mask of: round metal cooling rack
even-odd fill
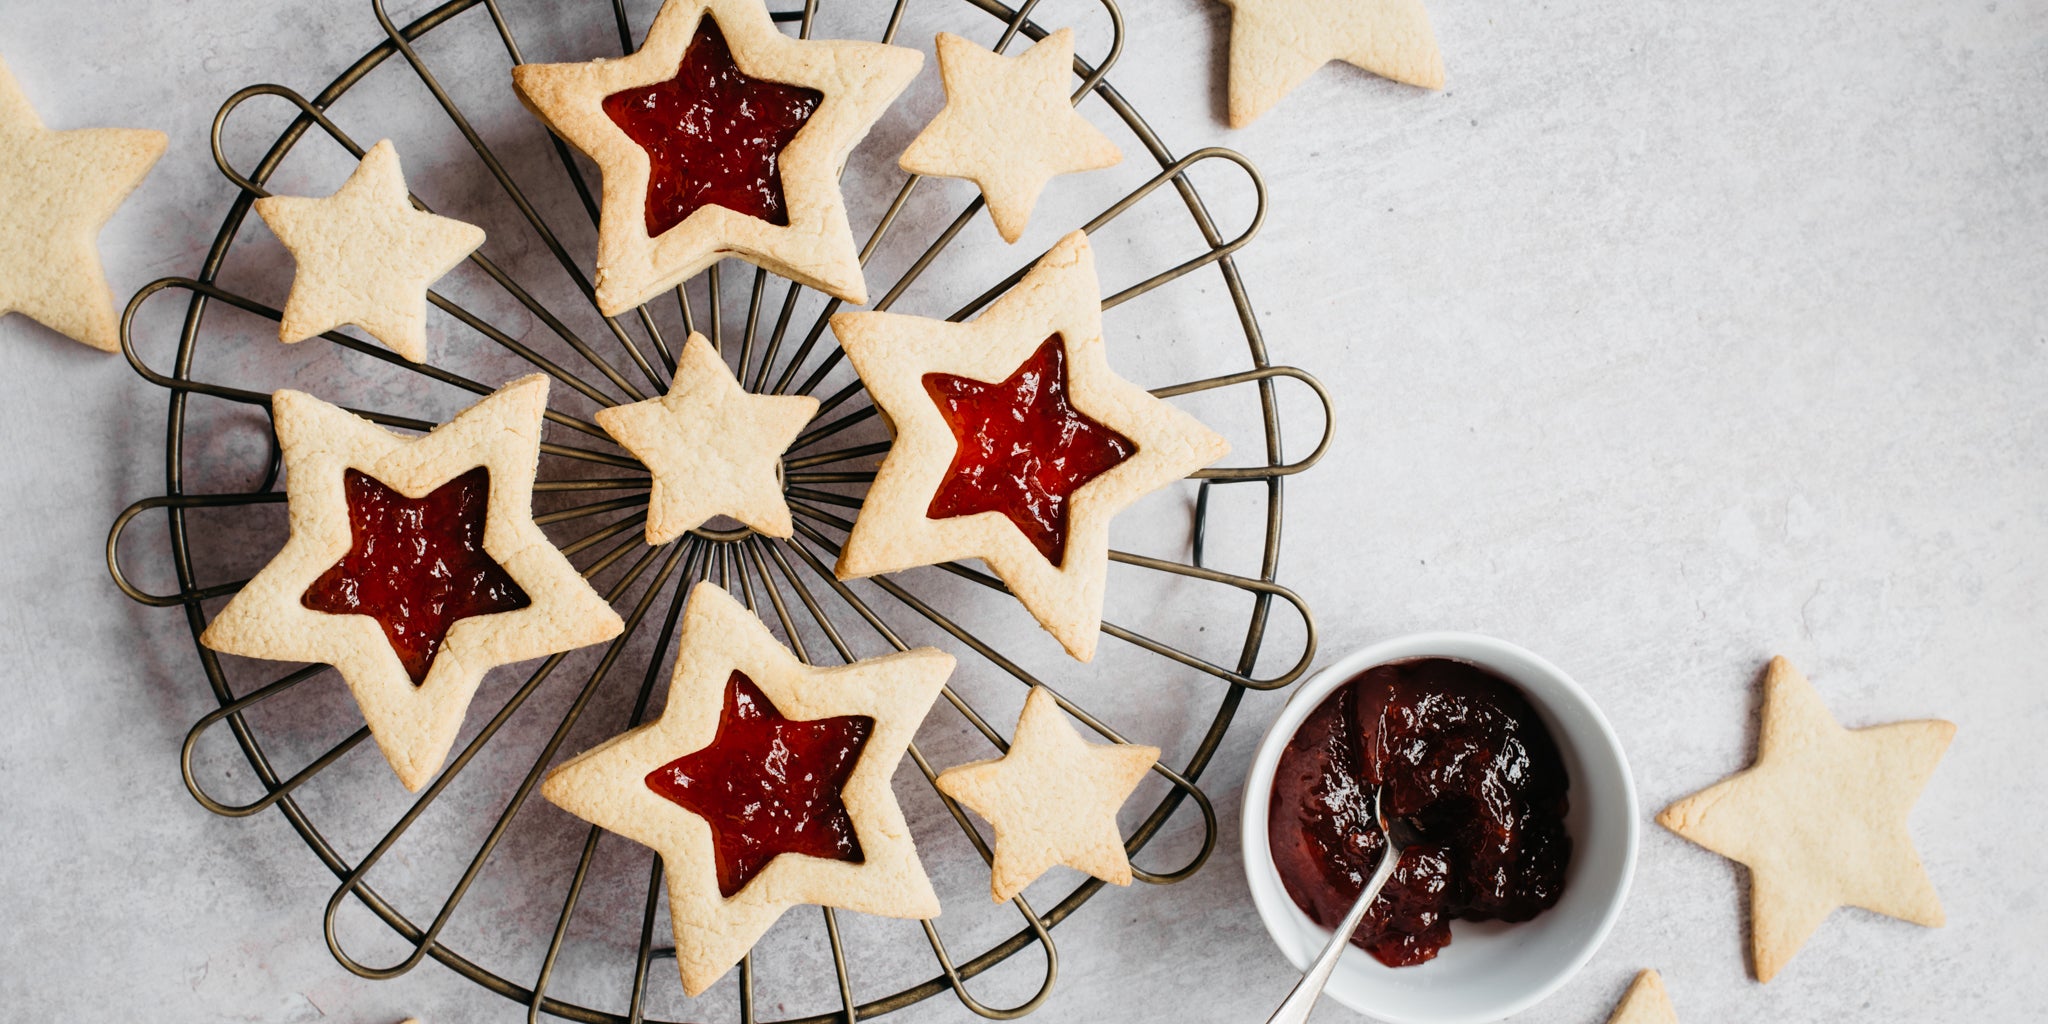
[[[423,925],[368,884],[367,874],[567,656],[546,658],[368,853],[353,863],[331,843],[293,793],[369,737],[361,728],[288,777],[281,776],[244,711],[329,671],[313,664],[237,694],[214,653],[196,642],[208,621],[207,602],[233,594],[245,581],[203,585],[193,555],[188,511],[284,502],[274,430],[268,472],[251,492],[188,493],[184,484],[188,411],[194,395],[269,410],[269,395],[191,376],[210,303],[219,302],[276,321],[280,311],[219,286],[217,277],[253,202],[284,158],[315,127],[359,159],[364,148],[326,114],[335,101],[394,55],[404,60],[587,301],[590,281],[413,46],[427,34],[461,23],[481,30],[483,19],[457,17],[481,7],[511,63],[523,58],[499,0],[450,0],[401,28],[375,0],[374,14],[388,36],[309,101],[283,86],[257,85],[234,94],[215,119],[212,148],[222,173],[240,189],[197,278],[159,279],[135,295],[122,322],[123,350],[138,374],[169,390],[166,493],[127,507],[112,526],[106,555],[117,585],[144,605],[182,608],[219,708],[199,719],[183,746],[184,779],[197,801],[218,815],[247,816],[276,806],[341,883],[326,906],[326,938],[335,957],[352,972],[371,978],[396,977],[429,957],[540,1014],[590,1022],[640,1022],[651,960],[674,953],[653,941],[663,879],[659,858],[651,862],[632,984],[622,1011],[589,1007],[547,995],[602,832],[590,828],[537,976],[527,985],[489,970],[440,941],[440,935],[560,749],[574,722],[666,595],[629,724],[639,724],[648,708],[691,581],[710,578],[771,615],[799,656],[810,660],[802,633],[822,634],[842,661],[856,656],[842,631],[856,622],[893,648],[905,649],[891,616],[920,618],[1027,687],[1040,680],[904,585],[919,572],[848,585],[831,572],[852,513],[874,472],[844,467],[887,450],[887,442],[824,450],[820,444],[876,415],[858,380],[823,398],[817,424],[800,437],[785,460],[785,490],[798,519],[796,537],[777,541],[740,529],[700,530],[664,547],[640,549],[649,481],[639,463],[622,453],[557,442],[543,444],[543,469],[596,468],[610,477],[542,475],[535,492],[625,494],[535,516],[626,615],[626,632],[608,646],[447,898]],[[1315,653],[1315,624],[1301,599],[1274,583],[1281,533],[1282,479],[1315,463],[1328,443],[1330,405],[1322,386],[1299,369],[1271,366],[1231,254],[1255,233],[1264,214],[1264,187],[1252,165],[1233,152],[1209,148],[1176,159],[1104,77],[1122,47],[1123,22],[1114,0],[1100,0],[1116,33],[1107,55],[1094,65],[1076,58],[1076,103],[1093,94],[1118,115],[1158,164],[1158,173],[1084,225],[1094,232],[1163,186],[1171,185],[1207,247],[1200,254],[1103,300],[1106,309],[1206,267],[1219,273],[1242,326],[1250,367],[1241,372],[1153,390],[1162,399],[1241,384],[1254,387],[1261,407],[1263,465],[1202,470],[1191,560],[1184,563],[1115,550],[1116,563],[1247,592],[1252,600],[1236,662],[1225,667],[1108,621],[1104,633],[1218,682],[1218,708],[1190,758],[1155,769],[1171,787],[1128,838],[1134,858],[1190,798],[1204,822],[1200,850],[1179,869],[1133,872],[1146,883],[1173,883],[1198,871],[1217,841],[1215,810],[1195,782],[1211,760],[1246,690],[1278,689],[1300,677]],[[951,954],[931,920],[922,924],[940,973],[921,984],[863,1002],[854,995],[835,911],[823,909],[841,1007],[789,1023],[858,1021],[949,991],[977,1015],[1005,1020],[1032,1012],[1050,992],[1059,962],[1050,931],[1102,887],[1089,878],[1043,913],[1016,896],[1022,928],[963,961]],[[603,321],[627,362],[611,361],[480,251],[469,260],[604,380],[587,380],[439,294],[429,299],[450,316],[594,402],[611,405],[664,393],[675,353],[648,306],[635,311],[638,333],[615,317]],[[817,351],[838,300],[829,301],[795,347],[784,351],[801,286],[788,282],[777,314],[769,300],[770,275],[757,269],[736,356],[741,379],[752,391],[813,394],[844,358],[836,346]],[[1236,576],[1201,565],[1211,484],[1262,482],[1266,496],[1260,576]],[[258,96],[281,98],[299,110],[250,175],[235,170],[221,148],[222,127],[241,103]],[[178,592],[149,594],[131,582],[117,557],[123,532],[142,512],[165,510]],[[233,805],[213,797],[193,772],[195,743],[224,722],[265,790],[255,801]],[[1209,160],[1240,167],[1256,194],[1257,211],[1238,237],[1224,239],[1185,172]],[[173,370],[159,373],[141,358],[131,334],[136,312],[151,297],[170,289],[190,293]],[[1301,380],[1323,406],[1324,434],[1309,457],[1283,460],[1274,378]],[[1018,1005],[991,1008],[970,994],[966,982],[1033,944],[1044,951],[1044,976],[1035,994]],[[336,913],[353,899],[411,946],[403,961],[366,965],[342,947]],[[1300,654],[1277,676],[1253,678],[1275,598],[1300,615]],[[962,210],[872,307],[885,310],[924,272],[983,206],[979,196]],[[412,364],[376,345],[331,332],[326,341],[477,395],[494,388],[438,367]],[[1039,0],[1012,9],[995,0],[960,0],[1004,25],[996,50],[1046,33],[1029,18]],[[720,268],[700,274],[709,301],[703,328],[723,352],[730,352],[720,314]],[[865,264],[906,205],[920,179],[907,178],[860,254]],[[567,146],[550,136],[570,184],[594,221],[598,207]],[[950,687],[946,701],[1000,752],[1006,740]],[[755,1021],[752,956],[738,971],[740,1020]],[[939,795],[984,862],[992,848],[966,813]],[[549,421],[612,447],[602,429],[552,408]],[[817,6],[813,1],[773,16],[808,38]],[[966,319],[1020,279],[1030,261],[952,316]],[[388,412],[355,410],[385,426],[424,432],[434,423]],[[1003,584],[980,570],[952,563],[935,568],[997,591]],[[1062,697],[1065,710],[1111,742],[1124,737]],[[633,35],[622,0],[612,1],[621,47],[633,50]],[[674,292],[685,332],[699,323],[685,285]],[[880,39],[894,41],[908,0],[896,0]],[[559,528],[624,513],[594,530],[563,538]],[[914,744],[909,757],[929,782],[936,771]],[[871,587],[892,599],[881,607],[860,591]]]

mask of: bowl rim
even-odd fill
[[[1521,662],[1529,671],[1521,672],[1493,663],[1480,665],[1514,684],[1541,711],[1555,718],[1554,703],[1571,702],[1595,727],[1595,734],[1620,769],[1620,787],[1628,805],[1622,815],[1625,848],[1619,878],[1598,921],[1570,959],[1542,983],[1477,1014],[1417,1017],[1385,1014],[1338,987],[1340,976],[1333,976],[1327,994],[1349,1008],[1397,1024],[1479,1024],[1512,1016],[1549,997],[1579,972],[1603,944],[1619,916],[1631,887],[1640,843],[1639,797],[1623,745],[1603,711],[1574,679],[1550,661],[1518,645],[1489,635],[1460,631],[1426,631],[1388,637],[1366,645],[1330,663],[1296,687],[1259,742],[1247,772],[1241,807],[1240,840],[1246,880],[1263,927],[1283,956],[1301,971],[1330,933],[1322,928],[1309,949],[1298,948],[1292,939],[1297,926],[1286,914],[1295,907],[1281,882],[1268,843],[1267,822],[1272,783],[1281,751],[1310,713],[1337,687],[1379,664],[1434,656],[1480,664],[1471,654],[1493,655],[1487,661]],[[1532,675],[1543,677],[1557,693],[1535,693],[1525,680]],[[1353,946],[1343,954],[1346,961],[1368,955]],[[1558,736],[1561,748],[1571,742],[1568,737]]]

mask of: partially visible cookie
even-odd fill
[[[1442,89],[1445,69],[1422,0],[1221,0],[1232,9],[1228,94],[1228,122],[1234,129],[1251,123],[1324,64],[1338,59],[1390,80],[1431,89]]]
[[[687,340],[668,393],[660,398],[604,409],[594,415],[599,425],[649,468],[653,478],[645,535],[649,544],[664,544],[720,514],[731,516],[766,536],[790,537],[794,526],[778,476],[780,459],[815,414],[819,400],[809,397],[748,394],[707,339],[694,332]]]
[[[1052,176],[1113,166],[1122,159],[1118,147],[1073,109],[1068,93],[1073,61],[1073,29],[1065,27],[1047,35],[1018,57],[1004,57],[951,33],[938,33],[936,44],[947,104],[900,155],[899,166],[912,173],[972,180],[980,189],[1001,238],[1013,244],[1025,230],[1037,199]]]
[[[797,40],[776,27],[761,0],[666,0],[639,50],[628,57],[569,64],[521,64],[512,71],[522,101],[554,131],[595,161],[603,174],[603,194],[595,286],[597,303],[606,315],[618,314],[675,285],[725,256],[734,256],[857,305],[866,301],[865,283],[838,179],[849,152],[915,76],[924,57],[916,50],[873,42]]]
[[[414,208],[393,143],[384,139],[371,148],[339,191],[325,198],[271,196],[256,200],[256,211],[292,254],[298,266],[280,324],[280,340],[288,344],[306,340],[345,324],[355,324],[413,363],[426,361],[426,290],[481,245],[486,236],[483,228]]]
[[[1120,807],[1159,758],[1159,748],[1129,744],[1098,744],[1085,741],[1066,718],[1050,690],[1038,685],[1031,690],[1004,757],[962,765],[939,774],[936,784],[939,790],[989,821],[997,834],[990,887],[995,902],[1009,900],[1052,866],[1066,865],[1116,885],[1129,885],[1133,877],[1116,818]]]
[[[713,583],[694,587],[683,617],[666,707],[656,721],[613,738],[553,769],[542,786],[544,798],[578,817],[655,849],[664,864],[678,967],[686,994],[696,996],[725,974],[789,907],[811,903],[898,918],[934,917],[941,911],[889,783],[914,733],[951,673],[955,659],[938,649],[923,648],[825,669],[803,664],[775,639],[758,617]]]
[[[200,641],[215,651],[258,658],[331,663],[346,681],[381,751],[407,789],[417,791],[439,770],[460,728],[468,704],[489,668],[608,640],[623,631],[623,621],[532,521],[531,503],[549,378],[536,374],[512,382],[421,438],[402,437],[305,393],[275,392],[271,407],[283,456],[291,530],[285,546],[212,620]]]
[[[1133,502],[1227,455],[1228,442],[1188,414],[1116,375],[1107,362],[1094,260],[1086,235],[1076,231],[1060,241],[1017,284],[972,322],[958,323],[890,313],[841,313],[830,320],[835,335],[896,435],[839,558],[837,574],[849,579],[965,558],[980,558],[1073,657],[1090,661],[1101,629],[1110,519]]]
[[[1807,679],[1781,657],[1775,657],[1767,669],[1757,755],[1752,767],[1664,809],[1657,822],[1690,840],[1747,866],[1751,875],[1752,949],[1757,980],[1768,983],[1837,906],[1855,906],[1927,926],[1941,926],[1945,914],[1909,837],[1907,817],[1955,732],[1953,723],[1937,720],[1907,721],[1850,730],[1836,723]]]
[[[1639,972],[1608,1020],[1607,1024],[1678,1024],[1678,1019],[1658,972],[1652,969],[1646,969]]]
[[[160,131],[135,129],[89,129],[54,131],[44,126],[4,63],[0,61],[0,316],[17,311],[68,337],[103,351],[119,351],[119,319],[95,243],[102,227],[165,152],[168,137]]]

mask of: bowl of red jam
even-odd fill
[[[1597,706],[1567,674],[1516,645],[1474,634],[1428,632],[1376,643],[1323,669],[1300,687],[1261,741],[1246,783],[1242,831],[1247,875],[1256,909],[1284,956],[1305,970],[1377,864],[1385,845],[1372,816],[1375,793],[1419,833],[1348,946],[1325,991],[1333,1000],[1390,1024],[1473,1024],[1507,1018],[1551,994],[1590,960],[1620,912],[1632,875],[1640,833],[1634,785],[1620,742]]]

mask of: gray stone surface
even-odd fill
[[[1177,151],[1227,144],[1258,162],[1272,191],[1263,232],[1238,260],[1275,359],[1310,367],[1342,398],[1341,429],[1324,465],[1290,484],[1282,577],[1317,609],[1325,660],[1376,637],[1423,628],[1480,629],[1529,645],[1579,676],[1629,744],[1647,815],[1747,761],[1758,669],[1773,652],[1793,657],[1847,725],[1941,715],[1961,729],[1911,823],[1950,923],[1931,932],[1859,911],[1839,911],[1770,987],[1745,976],[1741,872],[1651,826],[1625,916],[1590,967],[1525,1021],[1597,1022],[1639,966],[1662,969],[1683,1020],[2037,1020],[2048,988],[2035,961],[2048,944],[2042,876],[2048,484],[2048,259],[2048,6],[2037,2],[1431,3],[1453,84],[1431,96],[1332,67],[1247,131],[1220,128],[1226,13],[1210,0],[1130,0],[1128,45],[1112,79]],[[117,510],[163,488],[164,395],[124,366],[13,317],[2,322],[0,694],[0,1004],[18,1020],[478,1022],[518,1020],[522,1010],[431,963],[389,983],[357,980],[323,948],[320,914],[334,881],[276,813],[224,821],[194,805],[177,777],[181,735],[211,704],[179,612],[134,606],[107,581],[100,545]],[[251,81],[313,89],[382,37],[366,3],[7,2],[0,50],[52,126],[149,125],[171,132],[170,154],[102,238],[116,292],[196,269],[233,192],[210,165],[206,129],[221,99]],[[1278,695],[1251,695],[1208,777],[1225,840],[1192,882],[1106,893],[1059,929],[1061,977],[1041,1021],[1260,1021],[1290,977],[1251,913],[1235,848],[1237,781]],[[492,231],[485,253],[544,277],[549,259],[399,67],[336,112],[364,140],[397,137],[417,192]],[[583,832],[536,803],[449,928],[450,943],[529,980]],[[1030,629],[994,608],[988,628],[1127,731],[1185,755],[1216,693],[1119,649],[1088,670],[1066,667]],[[266,389],[284,383],[444,415],[461,396],[406,388],[372,361],[316,343],[285,351],[251,318],[221,313],[201,370]],[[1235,337],[1212,272],[1111,314],[1118,366],[1153,386],[1230,367]],[[374,876],[416,912],[452,882],[527,761],[485,757]],[[1146,175],[1137,162],[1055,185],[1031,237],[1010,253],[978,222],[900,309],[943,314]],[[645,859],[616,839],[603,844],[557,990],[617,1008],[636,930]],[[505,96],[503,55],[438,42],[427,51],[521,175],[561,183],[529,119]],[[964,950],[1015,925],[975,900],[978,866],[908,771],[898,782],[949,909],[941,930]],[[354,858],[406,805],[367,747],[307,789],[306,808]],[[765,1017],[836,1005],[815,912],[795,912],[770,936],[759,975]],[[1182,257],[1195,243],[1166,199],[1102,238],[1106,282],[1117,288]],[[852,163],[857,225],[871,224],[894,184],[891,155],[938,103],[930,73]],[[531,56],[604,53],[603,3],[506,2]],[[847,918],[860,996],[933,970],[915,927]],[[196,488],[248,486],[262,423],[207,409],[188,457]],[[332,681],[259,722],[294,767],[355,727]],[[1177,640],[1243,614],[1216,594],[1169,590],[1111,610]],[[253,568],[277,543],[280,518],[206,519],[210,579]],[[266,231],[249,227],[228,280],[280,304],[290,265]],[[1119,542],[1176,555],[1185,541],[1184,492],[1146,503]],[[540,325],[464,270],[448,285],[518,336],[545,338]],[[622,723],[642,654],[566,742],[580,750]],[[928,239],[970,193],[957,183],[921,189],[903,230]],[[346,167],[329,146],[280,172],[280,188],[324,194]],[[1219,559],[1242,569],[1252,511],[1237,493],[1219,507]],[[655,1011],[731,1020],[731,983],[690,1007],[657,969]],[[921,738],[936,762],[980,756],[957,717],[934,717]],[[167,587],[161,525],[148,523],[127,552],[146,581]],[[916,8],[903,39],[926,46],[932,27],[987,28],[933,0]],[[249,775],[226,744],[201,746],[200,772],[230,795]],[[245,166],[284,113],[252,106],[229,148]],[[1082,25],[1082,53],[1100,52],[1102,19],[1077,0],[1053,0],[1041,16]],[[379,964],[397,948],[360,915],[342,915],[348,948]],[[1200,177],[1227,225],[1245,221],[1240,180],[1216,170]],[[827,4],[827,34],[877,31],[879,5]],[[1002,721],[1018,698],[983,666],[961,680]],[[145,316],[151,359],[162,366],[177,319],[168,300]],[[575,683],[545,688],[527,718],[555,722]],[[1028,993],[1036,960],[989,986],[991,1002]],[[971,1020],[943,996],[892,1019]],[[454,359],[475,337],[441,318],[434,343]],[[1199,406],[1247,439],[1242,410],[1220,400]],[[1184,814],[1154,864],[1192,849]],[[479,704],[495,708],[521,678],[504,671]],[[547,730],[528,721],[507,731],[533,748]],[[1061,877],[1032,891],[1048,904],[1072,883]],[[514,369],[476,355],[479,377]],[[279,669],[240,663],[241,682]],[[460,32],[489,42],[475,13]]]

